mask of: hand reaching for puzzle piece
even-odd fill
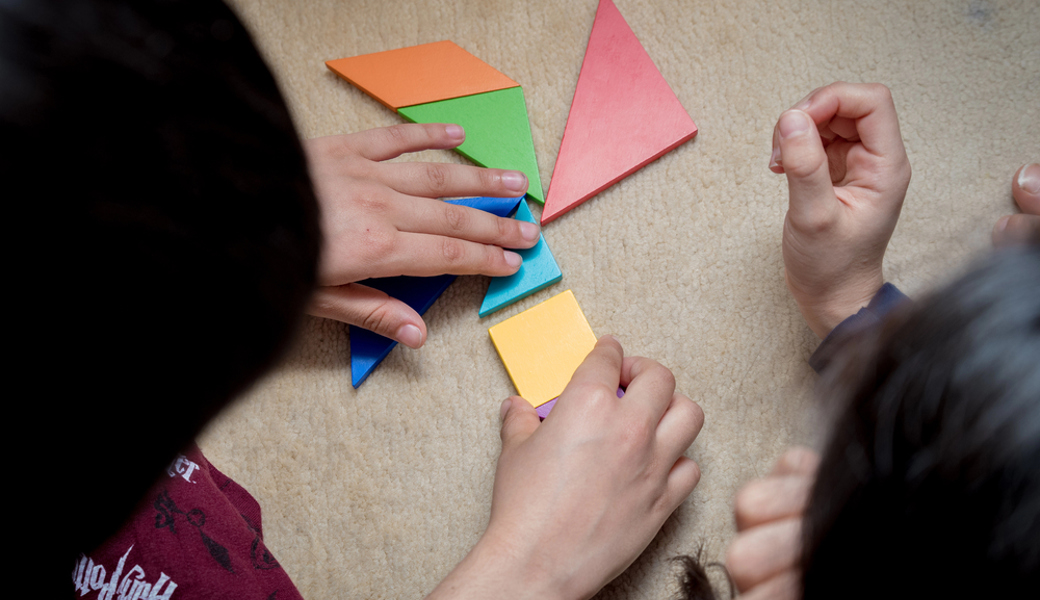
[[[618,340],[605,335],[578,368],[548,418],[541,424],[533,406],[516,395],[503,405],[502,449],[497,468],[488,528],[474,549],[433,593],[430,598],[588,598],[628,567],[650,542],[670,514],[691,493],[701,476],[697,464],[683,455],[699,433],[704,417],[700,407],[676,390],[672,372],[651,359],[625,356]],[[620,399],[616,393],[619,386],[627,389]]]
[[[406,153],[432,149],[451,149],[461,144],[465,136],[461,126],[438,124],[405,124],[363,132],[305,140],[303,144],[320,208],[323,239],[318,289],[307,312],[362,327],[417,349],[424,344],[427,330],[421,317],[405,303],[355,282],[374,277],[479,274],[502,277],[516,272],[522,262],[519,255],[503,248],[530,248],[539,240],[539,228],[534,224],[494,216],[475,209],[447,204],[436,198],[464,196],[517,197],[527,190],[527,180],[522,173],[454,164],[407,162],[384,162]]]

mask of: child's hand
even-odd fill
[[[726,567],[743,600],[761,599],[794,600],[800,597],[800,575],[799,571],[801,524],[819,462],[819,456],[810,450],[796,447],[789,450],[783,455],[770,475],[747,484],[736,496],[735,513],[739,534],[731,543],[727,551]]]
[[[883,285],[882,264],[884,253],[898,218],[911,174],[891,94],[884,85],[836,83],[816,90],[780,117],[774,132],[773,154],[770,167],[774,172],[787,174],[790,198],[783,234],[783,252],[787,284],[811,329],[822,339],[839,323],[865,305]]]
[[[1003,217],[997,221],[993,231],[993,242],[995,246],[1000,247],[1008,246],[1031,242],[1040,244],[1040,164],[1032,163],[1021,167],[1016,173],[1012,183],[1012,194],[1022,213]]]
[[[672,372],[650,359],[624,356],[618,340],[608,336],[602,338],[574,375],[547,419],[541,425],[534,409],[525,400],[514,396],[503,405],[502,450],[496,475],[489,526],[477,546],[435,592],[433,597],[456,595],[503,598],[588,598],[621,572],[644,550],[666,519],[691,492],[701,476],[697,464],[683,456],[701,428],[704,413],[688,397],[676,392]],[[619,385],[627,388],[622,399],[615,394]],[[483,595],[462,592],[483,589]]]
[[[502,218],[474,209],[447,204],[438,197],[475,196],[517,197],[527,191],[527,179],[522,173],[453,164],[406,162],[383,162],[409,152],[454,148],[464,141],[464,132],[458,125],[430,124],[405,124],[352,134],[312,139],[303,142],[321,212],[323,240],[319,278],[322,285],[312,302],[309,313],[357,325],[416,348],[424,344],[427,330],[420,316],[407,305],[373,289],[353,283],[366,278],[404,275],[477,274],[500,276],[514,274],[522,262],[519,255],[502,248],[529,248],[538,242],[539,230],[535,224]]]

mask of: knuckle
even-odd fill
[[[394,145],[399,145],[405,143],[408,138],[408,126],[405,124],[400,124],[383,128],[388,142]]]
[[[482,273],[492,273],[496,272],[501,268],[500,265],[505,265],[504,250],[497,248],[486,246],[484,246],[483,268]]]
[[[358,210],[369,215],[382,215],[387,213],[390,208],[390,203],[380,194],[367,191],[358,190],[355,200]]]
[[[457,240],[449,238],[445,238],[442,242],[441,247],[441,251],[442,257],[446,264],[451,265],[457,265],[463,261],[465,257],[465,250],[461,242]]]
[[[425,182],[430,191],[439,195],[449,187],[450,178],[447,165],[432,163],[425,164]]]
[[[645,422],[639,421],[635,422],[630,422],[623,428],[619,437],[619,442],[623,448],[627,448],[633,451],[639,450],[647,446],[650,441],[654,437],[655,429]]]
[[[467,228],[470,219],[467,211],[462,207],[450,204],[444,204],[444,222],[449,232],[459,232],[463,231]]]
[[[676,384],[675,377],[671,370],[659,363],[654,362],[651,368],[651,371],[655,379],[659,380],[661,384],[673,390]]]
[[[498,239],[510,239],[514,237],[519,237],[519,222],[514,219],[501,218],[495,217],[495,223]]]
[[[606,414],[609,410],[616,398],[616,394],[612,394],[607,391],[604,386],[591,383],[580,383],[575,385],[567,391],[572,392],[575,398],[579,400],[584,404],[585,408],[595,414]]]
[[[826,233],[835,227],[836,218],[831,211],[821,210],[810,210],[808,211],[788,211],[784,226],[784,234],[787,239],[796,238],[801,235],[816,236]]]
[[[382,334],[388,333],[394,331],[394,313],[391,301],[387,300],[379,305],[376,309],[362,317],[359,326],[370,331]]]
[[[500,175],[496,172],[490,169],[480,168],[477,172],[479,185],[484,189],[491,189],[499,187],[501,180]]]
[[[372,262],[380,260],[392,254],[395,246],[394,237],[388,232],[380,230],[367,229],[362,235],[362,242],[359,246],[362,261],[368,262]]]
[[[893,98],[890,88],[884,84],[878,83],[868,84],[867,89],[879,99],[888,102],[892,102]]]

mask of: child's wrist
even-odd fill
[[[855,286],[850,286],[836,292],[828,294],[823,298],[819,296],[812,299],[803,300],[796,297],[800,310],[808,325],[820,339],[825,339],[835,327],[867,306],[884,284],[883,278],[879,272],[876,277]]]

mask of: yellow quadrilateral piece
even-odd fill
[[[581,363],[595,346],[597,340],[571,290],[566,291],[490,328],[489,334],[517,390],[518,394],[537,407],[560,395]]]

